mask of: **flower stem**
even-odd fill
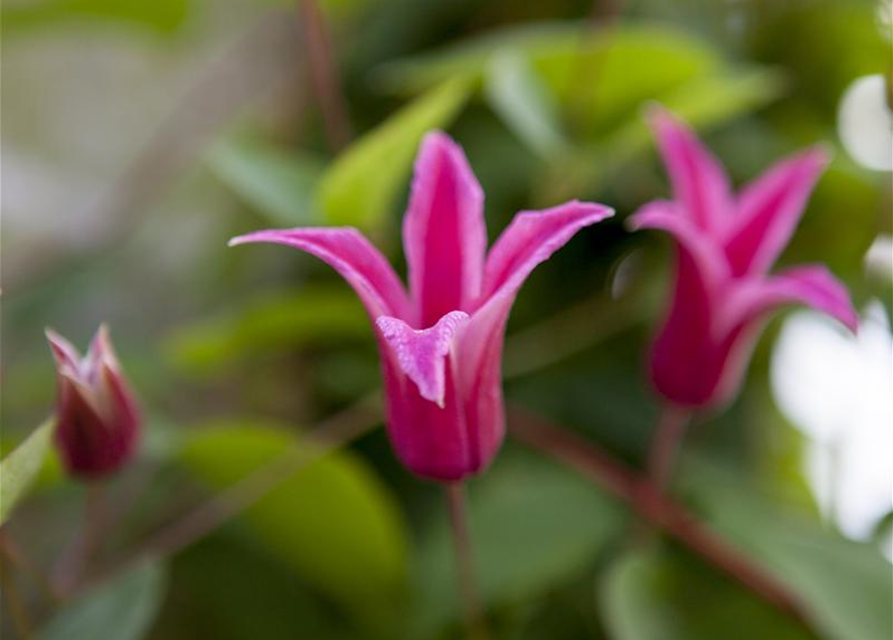
[[[675,464],[691,415],[689,411],[668,403],[662,412],[652,440],[647,462],[647,470],[652,483],[658,489],[665,490],[670,481]]]
[[[93,581],[147,558],[171,555],[206,536],[254,504],[310,463],[355,439],[379,424],[378,392],[362,399],[350,407],[320,423],[306,438],[316,446],[310,447],[304,443],[291,448],[220,493],[212,497],[148,537],[131,556],[112,565]]]
[[[19,592],[13,576],[7,563],[4,562],[0,564],[0,586],[2,586],[2,592],[17,636],[23,640],[29,640],[33,637],[32,626],[27,612]]]
[[[81,532],[65,549],[53,569],[51,580],[54,593],[63,598],[73,590],[89,566],[90,562],[102,545],[106,526],[107,509],[106,500],[106,488],[102,481],[92,481],[86,484],[84,514]]]
[[[466,493],[464,483],[460,482],[447,483],[444,488],[452,535],[457,569],[457,582],[469,640],[486,640],[488,636],[482,612],[475,574],[472,545],[468,526]]]
[[[9,563],[23,574],[27,574],[37,586],[44,598],[55,604],[59,599],[46,575],[31,559],[5,528],[0,528],[0,561]]]
[[[808,628],[807,619],[797,598],[788,591],[787,587],[693,517],[682,505],[671,500],[647,478],[643,478],[584,439],[565,430],[553,426],[520,410],[512,410],[508,426],[516,439],[543,452],[561,462],[629,504],[642,518],[663,530],[691,551],[697,554],[773,606]]]

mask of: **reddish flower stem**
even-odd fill
[[[445,483],[444,488],[456,560],[458,588],[469,640],[486,640],[488,636],[482,612],[475,573],[472,544],[468,526],[466,493],[464,482]]]
[[[17,636],[23,640],[31,640],[33,637],[32,625],[14,578],[7,563],[0,563],[0,585],[5,602]]]
[[[7,561],[22,573],[27,574],[38,588],[44,598],[53,603],[57,603],[59,598],[53,589],[48,578],[43,572],[30,558],[5,527],[0,527],[0,559],[5,562]]]
[[[689,411],[671,404],[666,404],[662,412],[650,446],[647,463],[647,471],[654,486],[661,490],[665,489],[669,483],[687,427],[690,421],[691,415]]]
[[[196,542],[249,508],[308,464],[347,444],[380,423],[380,411],[378,407],[378,391],[319,424],[305,439],[314,446],[308,447],[296,445],[226,489],[212,497],[148,537],[130,557],[115,563],[92,578],[91,584],[145,559],[170,555]]]
[[[660,528],[689,549],[734,579],[767,602],[805,626],[809,626],[800,602],[784,585],[703,525],[680,504],[668,498],[652,483],[582,438],[565,430],[553,426],[520,410],[510,410],[509,430],[516,439],[543,452],[570,467],[627,503],[645,520]]]
[[[85,489],[85,505],[81,532],[64,550],[53,568],[51,579],[52,591],[60,598],[66,597],[76,586],[103,543],[107,519],[106,488],[101,480],[88,482]]]
[[[319,105],[329,144],[334,151],[342,150],[349,142],[351,136],[346,104],[343,96],[337,64],[333,51],[332,42],[324,16],[317,0],[299,0],[299,7],[304,49],[306,55],[308,71],[314,94]]]

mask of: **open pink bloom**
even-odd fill
[[[355,228],[308,228],[262,231],[233,239],[230,243],[269,242],[292,246],[319,257],[339,272],[356,291],[375,324],[386,390],[388,432],[398,457],[414,474],[444,481],[456,480],[484,469],[498,450],[504,434],[504,414],[501,385],[501,358],[505,324],[517,292],[530,272],[569,240],[578,230],[612,215],[612,210],[601,205],[570,202],[544,211],[519,213],[486,256],[487,237],[483,215],[483,193],[460,147],[443,133],[433,132],[424,139],[416,163],[410,200],[402,229],[410,285],[408,294],[387,261]]]
[[[689,129],[664,110],[655,109],[650,120],[676,197],[674,201],[654,201],[642,207],[631,219],[631,227],[661,229],[672,235],[678,246],[675,290],[668,316],[653,345],[650,358],[651,377],[658,391],[675,404],[692,407],[722,405],[735,395],[767,312],[789,303],[803,303],[833,316],[855,332],[858,320],[845,288],[822,264],[792,268],[771,276],[768,272],[789,241],[817,179],[827,163],[826,153],[816,147],[779,162],[735,196],[722,167]]]
[[[57,423],[54,438],[64,466],[73,477],[96,478],[113,473],[130,460],[135,451],[141,428],[141,418],[128,384],[123,375],[114,352],[105,326],[101,326],[94,337],[86,356],[82,359],[74,347],[62,337],[51,331],[46,332],[56,363],[58,388]]]

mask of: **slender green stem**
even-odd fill
[[[666,489],[671,477],[691,415],[689,411],[667,403],[661,415],[652,440],[648,456],[647,467],[648,474],[654,486],[661,490]]]
[[[457,584],[469,639],[484,640],[489,637],[487,632],[480,601],[475,573],[472,544],[468,526],[466,493],[464,483],[460,482],[447,483],[444,488],[451,529],[457,569]]]

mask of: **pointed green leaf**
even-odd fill
[[[376,229],[388,215],[399,192],[407,187],[407,178],[419,144],[425,133],[432,129],[445,128],[453,121],[466,101],[469,91],[468,83],[460,79],[453,79],[425,94],[403,108],[379,126],[365,135],[340,155],[325,173],[319,186],[318,201],[328,224],[351,225],[366,229]]]
[[[257,424],[233,424],[199,430],[187,441],[181,454],[182,462],[205,483],[218,491],[286,453],[308,456],[306,465],[296,467],[296,473],[246,511],[243,520],[268,550],[322,591],[362,617],[384,618],[393,613],[396,599],[405,582],[407,545],[405,526],[393,496],[372,470],[358,457],[345,451],[316,458],[310,442],[297,438],[286,430]]]
[[[37,476],[50,449],[51,439],[55,424],[55,419],[48,419],[32,433],[14,450],[0,462],[0,524],[4,523],[17,503],[24,497]]]

